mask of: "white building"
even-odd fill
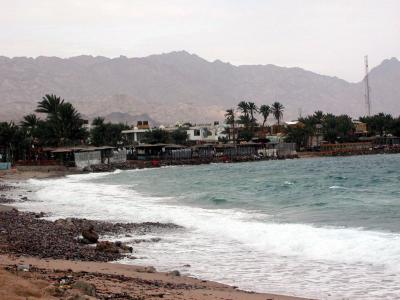
[[[188,135],[188,141],[199,142],[218,142],[219,140],[227,137],[227,134],[225,132],[225,126],[223,125],[215,124],[217,125],[206,124],[204,125],[199,125],[191,127],[188,129],[186,131]]]
[[[132,128],[134,129],[124,130],[121,133],[130,144],[138,144],[142,143],[143,138],[144,139],[146,132],[150,131],[150,129],[140,129],[136,127]]]

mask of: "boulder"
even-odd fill
[[[133,248],[129,246],[128,246],[120,241],[116,241],[115,244],[120,250],[121,253],[131,253],[133,252]]]
[[[99,241],[96,246],[96,250],[99,251],[109,253],[120,253],[120,248],[115,245],[116,244],[108,241]]]
[[[98,239],[99,239],[99,235],[95,232],[93,226],[91,226],[87,229],[83,229],[81,233],[84,239],[85,239],[91,243],[97,243]]]
[[[56,225],[61,227],[67,230],[73,230],[75,229],[75,225],[71,218],[66,218],[68,219],[59,219],[55,221],[55,223]]]
[[[181,276],[180,272],[178,270],[174,270],[170,272],[169,271],[168,275],[173,276],[177,276],[177,277]]]

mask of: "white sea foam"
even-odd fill
[[[346,187],[340,186],[333,185],[335,186],[330,186],[329,189],[346,189]]]
[[[389,280],[386,285],[393,285],[392,293],[398,279],[393,274],[400,272],[400,234],[369,231],[353,228],[331,228],[317,227],[307,224],[286,224],[261,222],[260,217],[255,219],[251,213],[233,209],[207,209],[177,205],[171,199],[163,197],[148,197],[140,194],[125,185],[94,183],[90,180],[113,173],[98,173],[83,175],[73,175],[66,178],[47,180],[30,180],[29,183],[36,191],[33,198],[40,201],[27,202],[18,204],[21,208],[38,211],[49,211],[53,214],[52,218],[63,217],[81,217],[114,221],[131,222],[153,221],[162,222],[171,222],[184,226],[188,231],[164,237],[165,242],[150,246],[138,246],[138,250],[148,258],[142,262],[168,267],[178,267],[186,262],[195,266],[189,271],[197,275],[252,289],[267,289],[274,292],[288,292],[287,287],[279,279],[291,280],[293,294],[314,297],[328,298],[328,292],[336,290],[341,296],[354,296],[358,292],[365,293],[355,298],[368,298],[367,293],[390,299],[390,293],[376,294],[382,280]],[[369,280],[368,288],[373,289],[368,292],[365,287],[345,287],[345,281]],[[296,271],[301,271],[302,275],[296,275]]]

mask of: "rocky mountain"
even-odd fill
[[[351,83],[335,77],[321,75],[298,68],[288,68],[271,65],[252,65],[236,66],[219,61],[209,62],[196,55],[182,51],[139,58],[128,58],[123,56],[111,59],[104,57],[81,56],[64,59],[53,57],[42,57],[34,58],[18,57],[14,58],[0,57],[0,120],[18,120],[25,114],[31,112],[44,94],[54,93],[73,103],[87,117],[104,116],[113,121],[132,122],[135,116],[146,114],[156,122],[171,123],[178,121],[202,122],[222,119],[225,109],[233,107],[241,100],[253,101],[258,104],[271,103],[276,100],[284,104],[286,108],[284,116],[287,120],[296,118],[300,111],[304,114],[310,113],[318,109],[326,112],[339,113],[346,113],[356,117],[365,113],[363,82]],[[400,62],[395,58],[384,61],[370,72],[370,77],[373,112],[384,111],[396,115],[400,114]]]

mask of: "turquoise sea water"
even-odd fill
[[[124,263],[151,264],[162,270],[179,269],[184,273],[236,285],[242,288],[326,299],[399,299],[400,293],[400,155],[375,155],[338,158],[323,158],[231,164],[219,164],[177,167],[70,176],[66,178],[40,181],[32,180],[27,185],[36,192],[32,201],[20,204],[24,209],[52,211],[54,218],[71,216],[129,222],[144,221],[174,222],[186,228],[172,233],[159,234],[161,242],[135,245],[137,260],[126,259]],[[190,264],[190,268],[182,266]]]

